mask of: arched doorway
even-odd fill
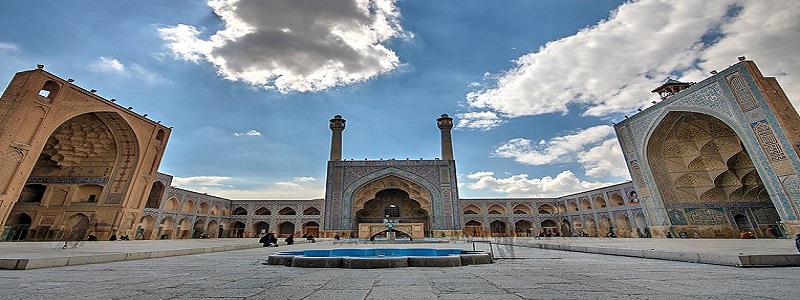
[[[27,213],[21,213],[10,217],[6,224],[11,226],[12,232],[6,238],[6,240],[17,241],[25,240],[28,234],[28,232],[32,224],[32,219]]]
[[[532,235],[533,226],[531,222],[526,220],[520,220],[514,223],[515,230],[515,235],[518,237],[528,237]]]
[[[153,232],[155,225],[155,219],[151,216],[146,216],[141,218],[138,226],[136,235],[134,237],[135,240],[142,239],[152,239]]]
[[[41,202],[45,193],[47,186],[40,184],[27,184],[23,189],[20,195],[18,202],[23,203],[34,203]]]
[[[317,222],[311,221],[306,223],[302,226],[302,230],[303,234],[310,235],[312,235],[316,237],[319,237],[319,225]]]
[[[422,223],[427,232],[429,226],[429,212],[423,208],[419,202],[410,198],[406,191],[399,189],[385,189],[376,193],[373,199],[366,201],[361,209],[356,212],[356,225],[362,223],[383,223],[385,219],[391,220],[395,223]]]
[[[685,215],[685,218],[669,217],[670,226],[676,231],[685,232],[693,232],[700,231],[701,236],[716,237],[737,237],[741,228],[767,228],[770,224],[754,224],[744,214],[739,218],[742,224],[738,223],[735,216],[726,215],[726,211],[734,210],[743,203],[748,203],[749,210],[761,210],[770,216],[763,219],[770,219],[778,214],[750,155],[735,130],[718,118],[703,113],[683,111],[672,111],[665,115],[661,122],[652,131],[652,135],[647,142],[647,157],[650,171],[665,209],[675,216]],[[759,124],[754,124],[752,130],[759,131]],[[666,231],[657,233],[663,235]]]
[[[193,229],[193,225],[191,221],[191,217],[184,217],[179,223],[177,228],[177,232],[175,238],[178,239],[183,239],[191,237],[190,234],[191,230]]]
[[[206,231],[211,238],[219,237],[220,232],[219,231],[220,225],[214,220],[213,220],[209,222],[209,223]]]
[[[425,236],[432,236],[434,228],[433,215],[433,200],[438,193],[433,193],[425,187],[428,182],[419,183],[397,175],[389,174],[365,183],[346,190],[345,194],[352,194],[352,205],[349,211],[344,213],[342,227],[356,229],[360,238],[367,238],[384,227],[389,228],[384,223],[385,218],[393,224],[404,223],[395,227],[408,229],[415,239]],[[331,228],[337,228],[337,222],[333,222]],[[408,173],[409,178],[416,178],[414,174]],[[399,217],[387,217],[388,215],[395,215]],[[327,222],[324,227],[329,228]],[[398,170],[401,174],[405,171]],[[349,215],[354,217],[344,218]]]
[[[586,236],[588,235],[582,221],[578,218],[573,218],[573,228],[572,232],[573,232],[572,236]]]
[[[597,230],[599,235],[604,237],[605,236],[610,232],[614,230],[612,221],[611,220],[608,216],[604,215],[603,215],[598,218],[599,222]]]
[[[89,233],[91,219],[88,216],[78,213],[67,219],[65,223],[65,229],[64,240],[83,240],[87,238]]]
[[[239,221],[236,221],[231,223],[231,231],[229,237],[239,238],[243,238],[244,236],[245,228],[245,224],[244,223]]]
[[[159,181],[155,181],[152,185],[150,193],[145,207],[148,208],[160,208],[161,199],[165,190],[164,184]]]
[[[158,231],[159,239],[168,239],[172,236],[174,229],[174,219],[171,217],[166,217],[160,222]]]
[[[627,215],[621,213],[615,216],[615,223],[616,227],[614,231],[617,236],[622,238],[629,237],[633,237],[631,230],[630,220]]]
[[[464,234],[469,237],[482,237],[483,235],[483,227],[481,223],[477,221],[473,220],[471,220],[465,223],[465,230]]]
[[[560,230],[560,236],[569,237],[573,235],[572,228],[569,221],[570,220],[564,219],[563,218]]]
[[[639,234],[640,237],[651,237],[648,228],[647,230],[647,225],[646,220],[643,213],[639,212],[635,214],[634,219],[636,223],[637,230]]]
[[[205,225],[203,220],[197,220],[194,224],[192,232],[192,238],[200,238],[201,236],[204,232]]]
[[[595,220],[590,216],[586,216],[585,222],[586,234],[589,236],[598,236],[598,231]]]
[[[732,217],[734,217],[734,221],[738,230],[741,231],[747,231],[753,229],[753,227],[752,223],[748,217],[742,214],[737,214]]]
[[[257,237],[258,236],[262,236],[270,231],[270,227],[268,223],[264,221],[259,221],[253,225],[253,229]]]
[[[503,237],[508,236],[507,227],[506,223],[500,220],[495,220],[490,223],[490,231],[492,236],[495,237]]]
[[[279,238],[280,237],[287,237],[291,235],[294,235],[295,228],[295,224],[291,222],[284,222],[278,225],[279,232],[278,233]]]
[[[549,219],[541,222],[541,231],[542,231],[539,235],[552,236],[558,232],[559,227],[557,223],[554,221]]]

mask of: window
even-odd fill
[[[384,213],[387,217],[392,218],[396,218],[400,217],[400,208],[392,204],[386,207],[385,208]]]

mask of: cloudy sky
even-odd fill
[[[736,62],[737,55],[754,60],[766,76],[776,76],[796,106],[800,103],[800,0],[639,1],[583,0],[438,1],[338,0],[88,1],[29,0],[0,2],[0,84],[4,87],[16,73],[44,63],[48,71],[107,97],[174,128],[160,171],[175,176],[174,186],[235,199],[306,199],[322,197],[330,142],[328,120],[338,113],[346,119],[343,156],[347,159],[432,159],[441,155],[435,119],[443,112],[452,115],[458,125],[453,134],[461,197],[543,197],[558,196],[630,180],[610,123],[649,105],[658,96],[648,92],[668,78],[695,82]]]

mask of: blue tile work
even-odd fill
[[[31,177],[27,179],[27,183],[50,183],[73,184],[107,184],[110,179],[108,178],[81,177],[80,177]]]
[[[685,208],[687,219],[691,224],[696,225],[729,225],[730,223],[724,209],[720,208],[690,208],[686,209]]]
[[[674,210],[670,210],[668,214],[669,216],[670,221],[672,225],[688,225],[688,222],[684,213],[683,210],[672,209]]]
[[[352,230],[352,200],[354,193],[367,184],[391,175],[416,183],[431,193],[432,209],[431,215],[433,230],[455,230],[461,228],[455,167],[455,162],[450,160],[377,160],[352,161],[330,161],[328,167],[328,178],[326,182],[326,203],[325,230]]]
[[[641,181],[633,175],[635,185],[644,206],[650,223],[654,225],[661,224],[668,226],[667,222],[676,225],[683,220],[674,217],[671,210],[666,219],[667,206],[662,199],[647,160],[647,144],[653,131],[669,112],[694,112],[710,115],[724,122],[734,130],[749,154],[781,219],[786,220],[797,220],[797,207],[800,207],[800,180],[796,173],[800,168],[800,160],[786,135],[781,129],[774,112],[770,111],[764,95],[759,92],[758,86],[748,66],[753,62],[745,61],[736,64],[721,72],[694,85],[614,125],[627,162],[632,173],[635,166],[642,174]],[[704,205],[694,205],[692,214],[701,222],[714,223],[723,219],[709,217],[716,214],[715,209],[697,210]],[[770,162],[783,162],[790,161],[790,168],[795,174],[786,174],[785,166],[781,177],[777,176]],[[790,199],[795,202],[790,204]]]

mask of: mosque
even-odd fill
[[[774,77],[764,77],[753,62],[740,57],[739,62],[696,84],[669,80],[654,90],[662,100],[614,125],[633,181],[555,198],[459,198],[452,136],[453,120],[446,113],[435,120],[441,135],[441,157],[431,160],[342,160],[342,144],[346,120],[337,114],[328,122],[332,134],[324,199],[292,200],[232,200],[171,186],[173,176],[157,172],[172,129],[115,103],[44,70],[44,66],[17,73],[0,99],[0,241],[83,240],[90,234],[102,239],[125,234],[135,239],[248,238],[272,231],[281,236],[295,235],[338,236],[364,239],[388,236],[387,230],[409,238],[512,236],[589,236],[645,237],[736,238],[741,231],[752,231],[759,237],[767,238],[800,232],[800,156],[800,118]]]

